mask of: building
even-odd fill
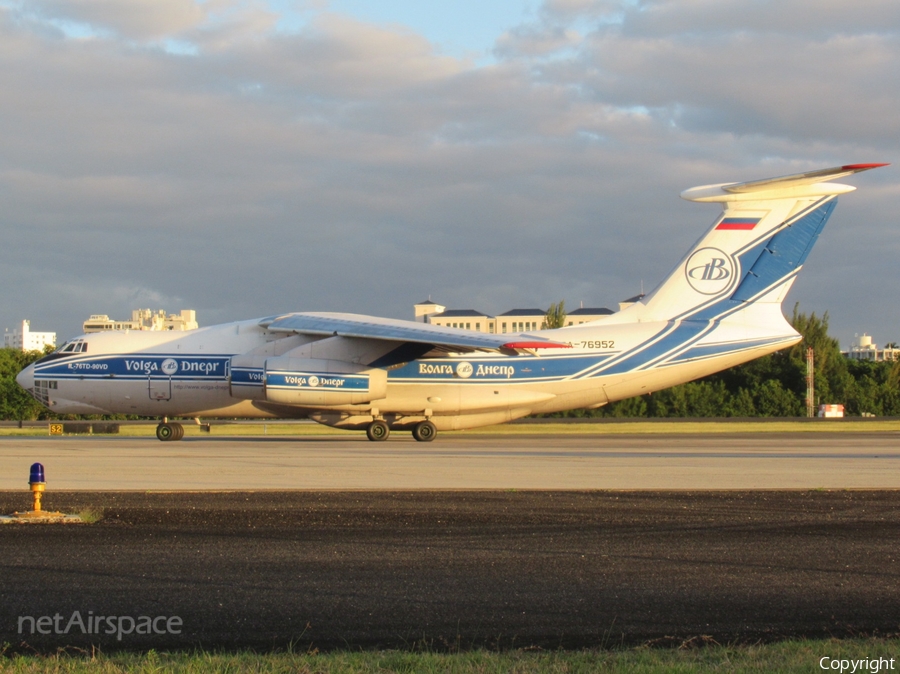
[[[857,360],[865,360],[877,362],[884,361],[900,361],[900,349],[893,343],[889,344],[883,349],[879,350],[876,344],[872,342],[872,337],[864,333],[856,338],[848,351],[842,352],[846,357]]]
[[[4,336],[4,342],[6,347],[26,351],[43,351],[46,346],[56,347],[56,333],[46,332],[32,332],[30,329],[30,320],[23,320],[21,324],[21,329],[10,332],[7,330]]]
[[[607,308],[585,308],[583,307],[567,313],[566,326],[577,325],[591,322],[612,314],[616,313]]]
[[[634,304],[641,301],[645,296],[643,292],[635,296],[627,299],[623,301],[619,302],[619,312]]]
[[[132,319],[128,321],[119,321],[112,319],[107,315],[91,315],[89,319],[83,323],[83,332],[87,334],[105,331],[122,330],[150,330],[161,331],[166,330],[179,331],[192,330],[198,328],[195,310],[183,310],[178,314],[167,314],[161,309],[154,313],[149,309],[139,309],[132,312]]]
[[[496,319],[484,313],[468,309],[461,310],[445,310],[440,313],[427,316],[427,322],[437,325],[476,331],[494,333],[496,328]]]
[[[430,297],[425,301],[421,302],[414,305],[415,319],[418,322],[429,322],[430,317],[445,311],[446,307],[433,302]]]
[[[513,309],[497,316],[495,320],[496,321],[499,333],[516,333],[546,329],[546,310],[534,309]]]
[[[432,302],[430,299],[426,302],[417,303],[414,307],[416,321],[425,322],[441,326],[463,329],[494,334],[517,333],[546,329],[546,310],[536,309],[513,309],[497,316],[491,316],[473,309],[447,309],[443,306]],[[596,320],[614,313],[611,309],[603,308],[582,308],[567,313],[566,326],[578,325]]]

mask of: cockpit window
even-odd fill
[[[58,353],[87,353],[87,342],[83,340],[77,339],[66,343],[58,349]]]

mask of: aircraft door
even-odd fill
[[[161,364],[160,373],[155,376],[152,374],[148,374],[148,392],[150,400],[165,401],[172,400],[172,376],[178,369],[176,361],[172,359],[166,359]]]
[[[172,395],[172,381],[171,377],[159,378],[148,377],[148,391],[150,400],[165,401],[171,400]]]

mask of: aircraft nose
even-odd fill
[[[16,377],[16,381],[22,388],[31,391],[34,386],[34,365],[27,365]]]

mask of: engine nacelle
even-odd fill
[[[264,367],[264,393],[266,401],[283,404],[314,407],[364,403],[385,398],[387,390],[387,375],[386,370],[335,360],[293,358],[284,356],[267,358]]]
[[[265,362],[269,356],[262,354],[243,354],[232,357],[230,367],[230,395],[235,398],[253,400],[265,400],[264,376],[265,372]]]

